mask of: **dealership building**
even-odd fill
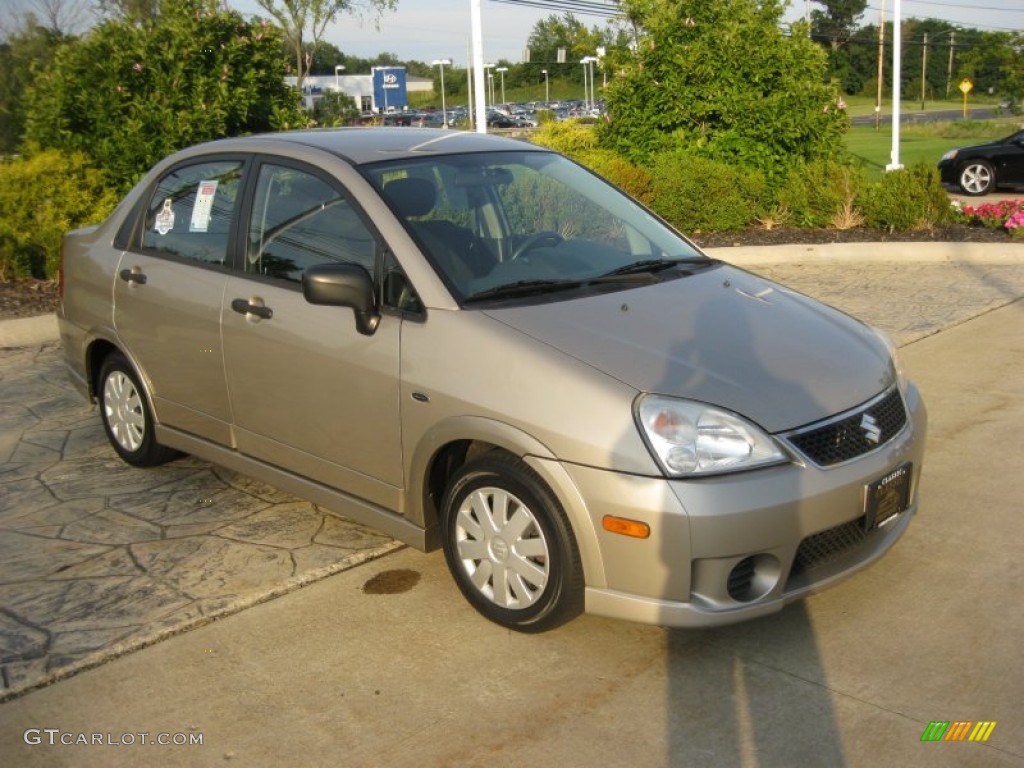
[[[370,74],[360,75],[342,74],[340,70],[334,75],[310,75],[303,80],[303,92],[304,106],[310,110],[325,93],[338,92],[352,99],[362,113],[385,113],[405,110],[408,106],[408,93],[433,91],[433,79],[408,75],[405,68],[400,66],[373,67]],[[294,87],[297,81],[295,76],[285,78],[287,83]]]

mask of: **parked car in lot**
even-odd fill
[[[98,407],[113,449],[128,463],[149,467],[186,452],[265,480],[427,551],[442,547],[454,579],[469,602],[485,617],[513,629],[540,632],[584,611],[669,626],[710,626],[760,616],[852,574],[882,556],[905,531],[916,509],[926,427],[925,409],[916,387],[903,377],[885,336],[832,308],[708,256],[654,214],[562,155],[515,140],[457,131],[378,128],[299,132],[216,141],[179,152],[156,165],[104,223],[65,236],[59,325],[71,379]]]
[[[991,193],[999,186],[1024,185],[1024,129],[1010,136],[993,142],[950,150],[944,154],[938,165],[942,183],[958,186],[963,193],[976,196]]]

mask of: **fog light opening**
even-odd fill
[[[738,602],[748,603],[762,598],[770,592],[778,583],[780,575],[779,560],[772,555],[761,554],[753,556],[749,556],[737,562],[729,572],[727,586],[728,596]]]

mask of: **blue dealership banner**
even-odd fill
[[[406,71],[404,67],[375,67],[371,69],[372,74],[374,101],[374,107],[377,111],[386,112],[405,109],[407,105],[407,82]]]

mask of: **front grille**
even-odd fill
[[[790,575],[796,575],[819,566],[824,565],[841,556],[846,552],[863,543],[869,534],[865,530],[865,521],[863,517],[806,537],[799,545]]]
[[[816,425],[806,427],[784,436],[794,447],[818,466],[827,467],[848,461],[877,449],[899,434],[907,422],[907,413],[898,388],[894,387],[888,393],[849,413]]]

